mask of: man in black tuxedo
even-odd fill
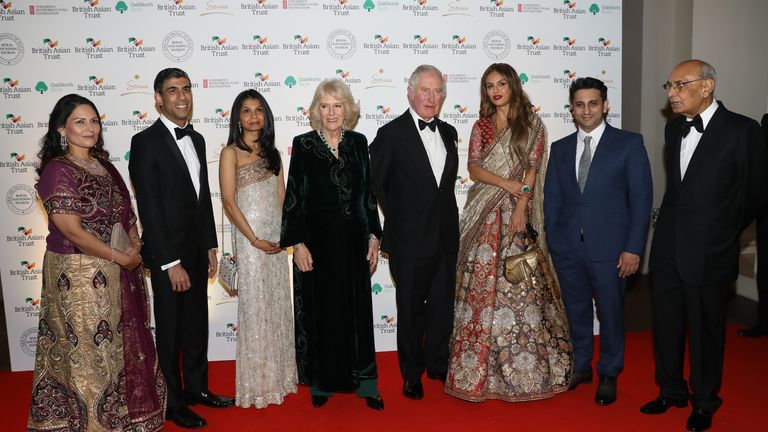
[[[680,115],[668,121],[665,130],[667,183],[653,237],[650,258],[652,277],[653,336],[657,386],[661,387],[659,396],[641,408],[644,414],[660,414],[672,407],[686,407],[690,398],[694,408],[687,422],[688,431],[702,431],[710,428],[713,415],[723,401],[718,396],[722,378],[726,315],[729,287],[737,279],[740,234],[762,208],[765,201],[765,179],[766,153],[759,125],[753,120],[730,111],[714,99],[716,73],[712,66],[700,60],[687,60],[675,66],[664,86],[672,112]],[[686,327],[690,352],[690,389],[683,376]]]
[[[757,269],[756,280],[758,295],[758,318],[756,323],[751,327],[738,330],[738,334],[745,337],[759,337],[768,336],[768,211],[764,211],[757,217]],[[761,121],[761,124],[766,142],[766,146],[768,146],[768,114],[764,114]]]
[[[396,301],[398,312],[398,329],[397,338],[399,362],[404,383],[403,392],[406,397],[417,400],[423,398],[422,373],[426,370],[428,378],[445,380],[448,363],[448,342],[452,331],[457,252],[459,243],[458,210],[454,193],[454,186],[458,167],[457,130],[437,117],[445,97],[445,83],[442,73],[432,65],[420,65],[409,78],[407,92],[410,108],[402,115],[380,128],[370,147],[374,188],[385,219],[381,250],[388,254],[391,274],[396,287]]]
[[[167,418],[183,428],[198,428],[206,425],[206,421],[188,408],[188,404],[201,403],[215,408],[233,405],[233,399],[214,395],[208,389],[207,366],[208,328],[207,279],[213,277],[217,268],[216,251],[217,241],[208,180],[204,138],[187,122],[191,118],[193,101],[190,81],[185,71],[175,68],[161,70],[154,82],[155,102],[162,115],[155,123],[132,137],[129,171],[135,190],[140,219],[144,230],[142,254],[145,264],[151,271],[156,331],[156,342],[160,366],[168,384]]]

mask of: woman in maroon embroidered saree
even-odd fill
[[[481,79],[481,103],[480,118],[473,126],[469,146],[468,169],[475,183],[470,188],[460,221],[460,245],[457,263],[457,283],[454,326],[450,344],[449,368],[445,388],[449,395],[475,402],[497,399],[513,402],[548,398],[567,389],[571,377],[572,361],[568,324],[555,275],[548,256],[543,228],[542,196],[547,144],[545,127],[538,115],[532,112],[530,103],[513,68],[505,64],[492,64]],[[539,232],[538,243],[543,256],[533,277],[514,285],[504,278],[504,258],[526,252],[526,223]]]
[[[43,285],[31,406],[28,424],[28,431],[155,431],[162,428],[165,408],[165,382],[160,372],[151,332],[147,292],[139,255],[141,246],[128,190],[119,173],[107,159],[108,153],[104,150],[98,111],[88,99],[72,94],[59,99],[51,114],[48,131],[42,141],[37,189],[49,218],[49,232],[43,267]],[[109,246],[113,228],[118,223],[131,237],[132,245],[124,252]]]

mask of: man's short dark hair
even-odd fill
[[[607,100],[607,87],[604,82],[598,79],[591,77],[585,77],[581,78],[578,78],[571,83],[569,90],[569,100],[572,104],[575,94],[578,90],[589,89],[595,89],[599,90],[601,97],[603,102]]]
[[[186,72],[178,68],[167,68],[160,71],[157,75],[154,81],[154,92],[160,94],[162,91],[164,82],[170,79],[175,78],[185,78],[191,82]]]

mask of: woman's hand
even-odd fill
[[[509,228],[512,233],[521,232],[525,232],[526,230],[527,217],[526,214],[526,208],[522,206],[515,208],[512,214],[510,221]]]
[[[122,254],[122,259],[118,261],[116,256],[115,262],[124,268],[128,270],[134,270],[141,263],[142,259],[139,253],[140,245],[133,244],[123,253],[116,250],[115,251],[116,254]]]
[[[278,253],[282,250],[277,243],[261,239],[257,239],[251,242],[251,244],[254,247],[261,250],[267,254],[274,254]]]
[[[311,254],[307,247],[302,243],[293,246],[293,255],[294,263],[296,264],[300,271],[304,272],[313,271],[313,262]]]
[[[370,274],[373,274],[375,271],[378,263],[379,253],[379,240],[373,238],[369,239],[368,251],[366,257],[367,261],[369,262],[369,266]]]
[[[527,192],[523,192],[524,184],[518,181],[510,179],[504,179],[499,186],[509,193],[517,199],[526,198],[531,199],[531,191]]]

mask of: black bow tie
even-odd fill
[[[437,121],[434,117],[430,122],[426,122],[421,119],[418,119],[418,123],[419,127],[420,130],[424,130],[425,127],[429,127],[432,132],[436,131]]]
[[[192,132],[194,131],[193,127],[191,123],[189,123],[183,128],[175,127],[174,130],[176,138],[176,140],[179,140],[186,136],[191,136]]]
[[[681,125],[683,137],[687,137],[689,133],[691,128],[693,127],[700,133],[704,133],[704,128],[702,119],[700,115],[698,115],[691,121],[686,121]]]

